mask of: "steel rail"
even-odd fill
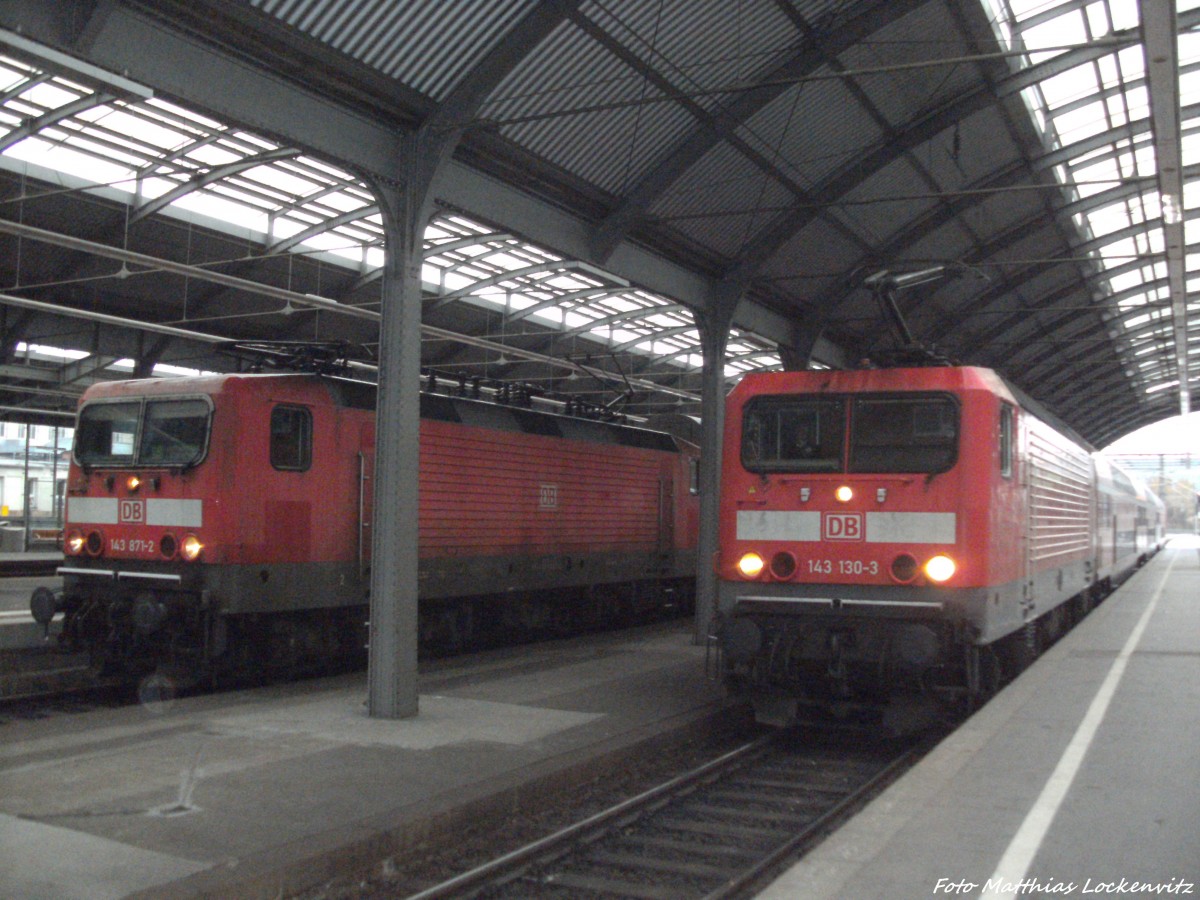
[[[552,851],[569,847],[583,835],[604,830],[624,817],[638,814],[652,808],[657,801],[670,799],[685,788],[698,782],[766,749],[777,737],[769,733],[694,769],[618,804],[432,887],[408,896],[407,900],[438,900],[458,895],[462,891],[478,887],[492,881],[499,873],[514,872],[523,866],[535,862]]]
[[[887,785],[910,767],[912,763],[930,749],[923,743],[906,751],[787,841],[719,888],[704,896],[701,900],[726,900],[737,895],[798,851],[803,846],[852,811],[866,797],[882,786]]]

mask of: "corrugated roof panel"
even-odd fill
[[[673,102],[644,103],[650,89],[643,78],[574,26],[561,26],[499,86],[480,115],[499,121],[502,135],[605,190],[619,194],[669,145],[695,127],[695,118]],[[586,80],[573,77],[571,73],[587,72]]]
[[[982,269],[1010,279],[1017,272],[1024,294],[1028,285],[1028,296],[1037,296],[1031,289],[1033,278],[1063,278],[1070,280],[1079,276],[1075,266],[1051,266],[1047,272],[1034,276],[1029,270],[1041,263],[1047,263],[1057,257],[1072,254],[1072,250],[1065,242],[1059,228],[1055,227],[1054,223],[1044,217],[1035,217],[1027,227],[1017,230],[1018,239],[1001,246],[991,246],[986,259],[978,265]]]
[[[519,138],[526,148],[570,170],[592,184],[616,195],[623,194],[651,162],[656,159],[662,147],[675,142],[693,126],[694,120],[688,113],[675,107],[667,107],[654,116],[641,115],[634,107],[581,115],[559,120],[557,130],[540,129]],[[596,134],[603,134],[606,139],[597,143]]]
[[[636,99],[638,94],[629,89],[641,81],[635,73],[571,23],[562,23],[499,84],[481,110],[481,116],[498,121],[503,125],[511,120],[553,116],[579,110],[587,103],[627,101]]]
[[[581,11],[702,107],[713,109],[728,95],[709,92],[754,81],[755,75],[769,67],[778,53],[798,40],[800,35],[788,17],[773,3],[648,3],[643,0],[609,0],[603,3],[584,2]]]
[[[727,255],[734,255],[741,250],[756,231],[767,226],[775,216],[795,203],[795,195],[776,179],[748,161],[743,155],[728,144],[722,143],[713,148],[676,183],[652,208],[651,213],[696,240]]]
[[[981,184],[1001,166],[1007,166],[1021,157],[1021,151],[1013,142],[1011,132],[994,107],[990,107],[962,120],[957,127],[945,130],[914,152],[922,165],[946,191],[960,190]]]
[[[1036,222],[1040,228],[1046,228],[1055,236],[1052,244],[1067,250],[1065,234],[1067,230],[1058,226],[1049,210],[1062,206],[1062,195],[1056,190],[1050,187],[1047,192],[1026,190],[1013,192],[1000,192],[974,205],[961,219],[975,227],[978,233],[986,238],[1006,234],[1014,229],[1030,227],[1026,223]],[[1051,250],[1051,244],[1046,244],[1045,251]]]
[[[844,285],[847,274],[855,268],[862,255],[862,249],[838,229],[828,223],[818,220],[796,234],[764,265],[762,275],[807,302],[823,295],[827,286]]]
[[[755,146],[772,148],[774,156],[785,160],[791,175],[805,187],[815,186],[877,145],[882,136],[877,125],[861,107],[840,79],[804,83],[785,92],[751,118],[744,127],[745,132],[753,136]]]
[[[899,258],[880,261],[884,265],[892,269],[903,268],[920,268],[942,262],[972,260],[978,245],[975,237],[969,229],[963,226],[959,220],[955,219],[945,224],[910,244],[905,245]],[[984,271],[994,271],[985,266]]]
[[[437,100],[443,99],[464,75],[501,36],[534,6],[538,0],[474,0],[470,3],[447,3],[442,0],[249,0],[252,5],[324,43]]]
[[[635,68],[573,24],[559,29],[498,88],[483,114],[501,122],[504,135],[609,191],[621,192],[669,148],[694,129],[705,127],[676,100],[664,100],[664,87]],[[658,5],[628,0],[619,4],[585,4],[581,11],[609,31],[624,50],[641,60],[689,101],[711,110],[725,97],[711,91],[753,82],[758,72],[770,68],[779,52],[799,38],[792,24],[772,5]],[[587,72],[587,81],[568,81],[568,72]],[[506,125],[502,123],[530,116],[551,117]],[[569,110],[592,110],[586,114],[568,115]],[[595,134],[604,134],[607,140],[596,142]]]
[[[855,81],[879,112],[897,126],[911,121],[917,113],[937,108],[951,98],[958,96],[979,83],[979,71],[975,64],[934,64],[934,60],[968,57],[979,52],[967,44],[949,12],[939,3],[926,3],[840,55],[839,62],[850,72],[872,69],[886,69],[878,73],[855,75]]]
[[[834,207],[835,214],[871,246],[885,245],[938,204],[936,197],[930,196],[932,188],[904,156],[861,182]]]

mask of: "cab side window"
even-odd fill
[[[1000,409],[999,432],[999,452],[1000,472],[1003,477],[1008,478],[1012,476],[1013,470],[1013,445],[1014,423],[1014,410],[1012,406],[1006,403],[1002,403]]]
[[[312,444],[312,418],[310,410],[303,407],[279,405],[272,410],[270,422],[270,462],[273,467],[280,470],[295,471],[306,471],[311,467]]]

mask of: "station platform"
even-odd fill
[[[448,846],[471,824],[537,808],[545,792],[569,790],[621,770],[633,754],[655,754],[670,734],[708,735],[715,721],[749,722],[747,713],[728,702],[721,686],[703,678],[703,648],[692,644],[690,620],[425,664],[419,678],[419,716],[403,720],[376,720],[365,714],[366,674],[109,710],[63,713],[32,721],[13,719],[0,725],[0,896],[8,900],[103,900],[107,898],[277,898],[317,887],[420,842]]]
[[[760,894],[760,900],[971,897],[1108,897],[1137,898],[1200,895],[1200,542],[1189,535],[1175,539],[1036,662],[876,800]]]
[[[4,569],[0,565],[0,650],[27,649],[46,645],[46,631],[34,621],[30,612],[30,598],[35,588],[45,586],[55,589],[61,588],[62,578],[53,574],[53,568],[47,574],[13,577],[4,575]],[[61,628],[61,613],[50,625],[50,635],[57,635]],[[56,564],[62,564],[60,555]]]
[[[56,569],[63,564],[64,557],[61,550],[50,550],[48,551],[14,552],[0,552],[0,578],[34,576],[53,576]]]

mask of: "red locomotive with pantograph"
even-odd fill
[[[62,644],[89,650],[96,669],[136,674],[162,668],[184,682],[223,671],[292,673],[315,661],[363,653],[369,582],[373,483],[375,386],[321,373],[250,373],[126,381],[93,385],[81,399],[67,490],[62,593],[38,592],[31,601],[35,617],[44,623],[63,611]],[[640,609],[690,605],[694,583],[698,504],[693,490],[697,448],[662,432],[563,412],[563,406],[461,380],[456,384],[431,378],[421,394],[419,545],[420,627],[423,648],[454,649],[500,639],[624,621]]]
[[[950,709],[968,708],[988,696],[1162,544],[1165,519],[1161,502],[1140,483],[1099,456],[990,369],[936,364],[905,368],[747,374],[727,399],[721,493],[716,635],[724,677],[734,689],[752,700],[761,721],[783,724],[803,719],[880,721],[899,730]]]

